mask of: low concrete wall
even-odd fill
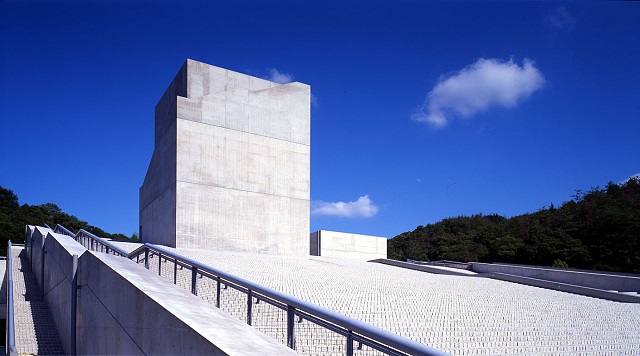
[[[44,294],[66,353],[127,355],[142,354],[192,354],[237,355],[296,354],[292,350],[216,308],[207,302],[174,285],[126,258],[89,251],[68,236],[56,234],[47,229],[34,228],[31,232],[34,238],[34,244],[30,246],[29,254],[33,254],[32,267],[39,268],[44,260],[44,273],[39,277],[44,283]],[[73,255],[78,255],[78,284],[76,312],[73,312]]]
[[[313,256],[320,256],[334,258],[361,260],[365,261],[382,258],[386,260],[387,254],[387,239],[383,237],[345,233],[324,230],[320,230],[310,234],[310,254]]]
[[[30,237],[29,252],[28,252],[31,268],[35,276],[42,293],[43,290],[43,286],[44,258],[45,254],[42,252],[45,251],[43,247],[47,234],[52,231],[44,227],[34,226]]]
[[[590,288],[576,285],[538,279],[526,277],[499,273],[486,273],[479,276],[483,277],[507,281],[532,286],[560,291],[609,300],[630,303],[640,303],[640,295],[630,295],[599,289]]]
[[[414,270],[436,274],[440,274],[460,276],[474,276],[478,274],[471,271],[454,268],[435,266],[417,264],[413,263],[394,260],[388,259],[375,259],[368,262],[372,262],[379,263]]]
[[[48,232],[46,236],[44,246],[45,250],[44,265],[44,299],[48,305],[62,344],[63,348],[68,355],[74,353],[73,343],[72,314],[74,286],[73,281],[74,276],[73,265],[73,256],[76,255],[80,258],[87,250],[70,237],[66,235]]]
[[[590,272],[570,270],[546,269],[543,267],[538,267],[515,265],[505,265],[480,263],[472,262],[470,264],[474,272],[481,273],[497,273],[506,274],[562,283],[596,289],[623,292],[640,292],[640,276],[634,276],[611,274],[604,272]]]
[[[180,354],[247,355],[296,354],[292,350],[218,309],[214,306],[148,271],[142,266],[123,258],[89,251],[82,259],[79,268],[79,279],[82,284],[78,306],[78,320],[89,321],[87,325],[78,325],[78,353],[95,354]]]

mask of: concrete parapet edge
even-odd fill
[[[610,291],[557,282],[507,274],[492,272],[487,273],[482,273],[477,276],[522,284],[537,287],[565,292],[614,301],[630,303],[640,303],[640,295],[637,296]]]
[[[89,295],[98,299],[105,310],[104,315],[114,318],[112,325],[121,330],[112,336],[114,340],[124,337],[131,340],[137,348],[146,354],[219,354],[232,355],[297,354],[290,349],[222,311],[205,301],[176,286],[139,265],[125,258],[90,251],[79,268],[81,282],[83,286],[81,297]],[[88,269],[95,279],[96,272],[100,273],[100,277],[88,282],[84,273]],[[101,327],[101,323],[94,323],[94,328],[83,330],[91,334]],[[85,350],[91,353],[102,353],[106,350]],[[116,283],[119,293],[112,293]],[[105,331],[110,332],[110,326],[104,326]],[[128,350],[122,350],[118,353],[126,354]],[[83,304],[79,302],[79,308],[84,309]]]
[[[407,262],[400,261],[388,259],[374,259],[367,262],[372,262],[384,264],[414,270],[436,274],[450,275],[455,276],[476,276],[477,274],[473,272],[464,270],[444,267],[433,266],[423,265],[419,265]]]
[[[588,288],[608,291],[633,292],[640,292],[640,276],[609,274],[603,271],[584,271],[568,269],[547,268],[543,266],[535,266],[492,264],[475,262],[470,262],[472,271],[479,273],[498,273],[524,277],[584,287]]]

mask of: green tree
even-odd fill
[[[547,208],[543,208],[534,213],[524,214],[507,219],[498,215],[485,215],[461,216],[444,219],[438,223],[419,226],[413,231],[403,233],[388,241],[389,258],[427,260],[450,259],[463,261],[508,262],[549,266],[560,261],[576,268],[593,269],[640,273],[640,193],[640,179],[634,177],[623,184],[610,183],[604,188],[591,188],[588,192],[578,190],[571,200],[557,207],[552,204]]]

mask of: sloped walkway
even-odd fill
[[[297,257],[190,249],[164,248],[235,275],[294,296],[315,304],[455,355],[640,355],[640,304],[616,302],[486,278],[432,274],[375,263],[315,257]],[[198,296],[215,301],[215,283],[198,279]],[[179,280],[179,284],[189,287],[191,271],[185,270],[186,283]],[[166,263],[169,273],[162,273],[173,280],[173,263]],[[236,305],[246,305],[246,297],[240,296]],[[157,257],[150,270],[157,271]],[[254,318],[254,326],[261,318],[258,312]],[[296,328],[303,329],[307,323],[296,324]],[[312,351],[305,354],[320,354]],[[314,339],[324,340],[324,336]]]
[[[13,257],[13,270],[14,288],[13,292],[16,347],[20,354],[43,355],[63,355],[64,351],[54,324],[53,320],[46,303],[43,299],[35,276],[30,267],[24,248],[20,246],[12,246],[11,252]]]

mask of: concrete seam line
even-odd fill
[[[46,291],[42,291],[44,296],[48,295],[50,291],[51,291],[55,288],[65,280],[68,280],[65,275],[65,277],[63,278],[59,281],[53,286],[51,287]],[[64,271],[64,270],[58,260],[53,257],[50,252],[50,249],[48,253],[50,256],[49,261],[54,261],[58,268],[62,271]]]
[[[83,286],[82,284],[83,289],[91,291],[91,292],[99,303],[102,305],[107,312],[113,319],[121,328],[130,339],[138,348],[142,354],[147,355],[136,341],[127,330],[118,320],[102,301],[91,288],[88,284],[84,284]]]
[[[304,143],[299,142],[286,139],[273,137],[266,135],[247,131],[243,131],[239,129],[227,127],[219,125],[211,124],[184,118],[177,116],[177,119],[188,121],[219,128],[233,131],[245,134],[261,137],[272,139],[293,144],[297,144],[305,146],[310,147],[310,144]],[[193,99],[186,98],[186,99],[193,100]]]
[[[266,193],[255,191],[243,189],[230,188],[217,185],[213,184],[202,183],[184,180],[179,180],[175,181],[178,182],[196,185],[212,186],[217,188],[224,189],[236,190],[237,191],[258,194],[272,196],[276,197],[287,198],[295,200],[307,201],[307,199],[291,197],[283,195],[274,194]]]
[[[48,289],[49,290],[44,293],[45,297],[46,296],[58,286],[64,282],[64,281],[68,279],[64,278],[61,280],[56,284]]]

